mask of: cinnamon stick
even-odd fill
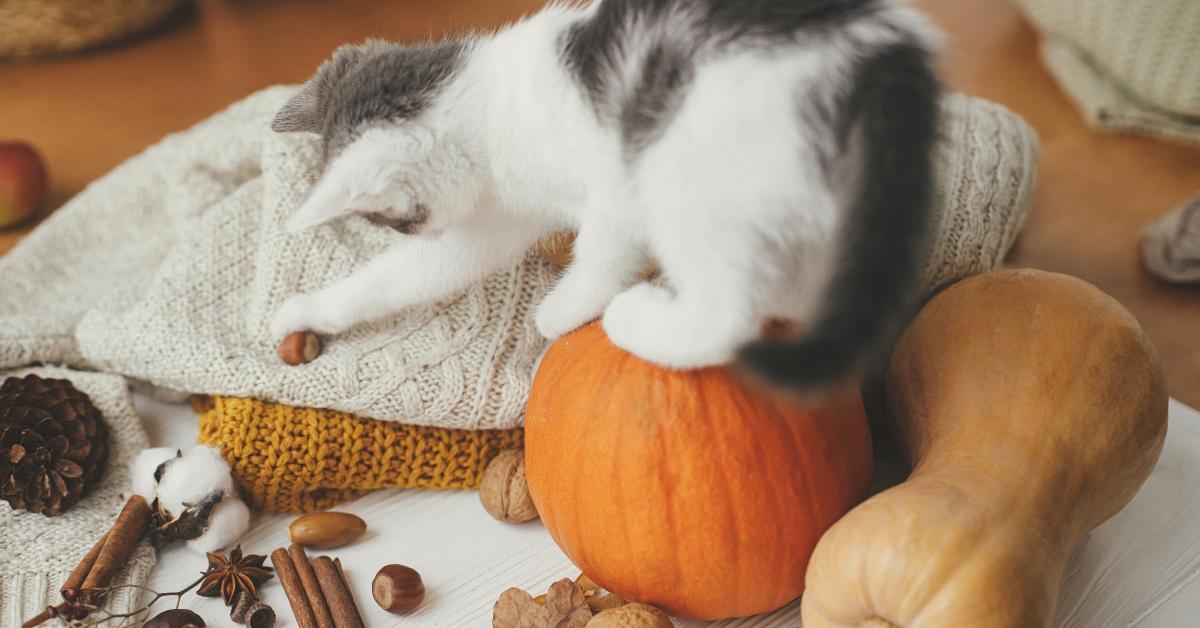
[[[302,628],[316,628],[316,623],[308,600],[296,569],[286,549],[278,548],[271,553],[272,564],[275,569],[275,573],[287,596],[298,626]]]
[[[22,628],[33,628],[42,624],[54,618],[55,615],[51,615],[51,607],[49,607],[38,615],[31,619],[26,621],[22,624]]]
[[[104,542],[80,588],[84,596],[91,596],[95,591],[109,586],[116,572],[126,561],[150,525],[152,516],[151,509],[143,497],[134,495],[129,498],[113,526],[105,536]]]
[[[92,569],[108,537],[108,532],[105,532],[89,550],[69,575],[60,590],[63,599],[69,602],[72,601],[80,595],[83,584],[87,576]]]
[[[357,608],[346,583],[337,567],[328,556],[320,556],[312,561],[320,587],[328,604],[337,628],[365,628],[359,617]]]
[[[353,590],[349,587],[349,583],[346,577],[339,558],[334,558],[333,560],[334,564],[337,568],[338,573],[343,583],[345,583],[352,602],[354,603],[354,608],[358,621],[365,627],[365,622],[354,599]]]
[[[297,572],[316,622],[319,628],[337,628],[333,622],[330,612],[318,583],[314,570],[304,549],[300,545],[292,544],[287,549],[293,564]]]

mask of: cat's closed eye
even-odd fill
[[[411,235],[416,233],[427,223],[430,213],[428,207],[419,203],[414,206],[413,211],[401,216],[397,216],[384,212],[375,212],[364,214],[365,218],[373,224],[390,228],[400,233]]]

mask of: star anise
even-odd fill
[[[232,605],[238,593],[244,593],[257,599],[257,586],[272,577],[272,568],[264,566],[265,555],[243,555],[239,545],[227,557],[218,552],[208,553],[208,568],[196,594],[208,597],[222,597],[227,606]]]

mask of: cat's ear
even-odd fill
[[[321,128],[321,121],[320,104],[315,83],[319,77],[314,77],[277,112],[271,123],[272,130],[278,132],[319,132]]]
[[[321,94],[328,94],[335,90],[349,71],[366,57],[369,50],[387,47],[388,43],[381,40],[368,40],[361,45],[343,45],[336,50],[330,59],[323,63],[312,78],[278,111],[271,124],[272,129],[277,132],[319,132],[325,112]]]
[[[305,201],[293,213],[288,219],[285,226],[288,232],[295,233],[324,223],[334,219],[354,212],[353,201],[342,180],[331,171],[318,181]]]

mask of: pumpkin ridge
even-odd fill
[[[577,505],[581,491],[595,490],[595,486],[587,486],[588,474],[574,474],[574,483],[565,494],[569,495],[571,508],[568,509],[569,525],[572,529],[591,530],[598,520],[592,517]],[[556,463],[556,468],[564,468],[568,465],[587,464],[587,460],[593,452],[594,442],[589,441],[587,431],[572,426],[573,443],[571,447],[562,449]],[[564,387],[568,381],[577,379],[588,389],[597,388],[605,383],[601,375],[584,368],[585,362],[577,359],[569,369],[564,369],[565,379],[559,383]],[[572,547],[573,552],[578,554],[580,562],[584,565],[590,565],[593,561],[587,547]],[[611,481],[618,488],[621,482],[619,456],[613,456],[615,469]],[[568,526],[568,521],[563,521],[559,529]],[[575,452],[576,460],[569,459],[571,452]],[[569,488],[561,485],[560,490]]]
[[[658,430],[659,444],[659,454],[662,460],[676,460],[671,455],[673,448],[672,430],[676,429],[680,426],[666,426],[660,425]],[[676,492],[672,482],[673,478],[665,476],[669,475],[668,465],[657,466],[656,472],[659,476],[664,496],[664,504],[673,504]],[[679,533],[677,526],[679,522],[675,509],[668,506],[663,508],[664,520],[664,529],[671,531],[671,535],[678,539]],[[679,564],[680,548],[679,542],[669,542],[664,545],[670,552],[670,559],[667,564]],[[664,414],[669,417],[674,415],[673,409],[668,404],[668,412]],[[669,394],[667,404],[672,403],[674,396]]]
[[[771,526],[773,546],[784,548],[783,553],[775,553],[777,559],[784,564],[794,564],[797,558],[792,552],[793,548],[785,542],[789,535],[784,527],[795,523],[782,520],[782,514],[791,510],[777,491],[762,491],[770,497],[770,511],[776,513],[778,517]],[[753,438],[749,440],[751,452],[755,460],[767,460],[767,446],[773,450],[785,441],[783,432],[787,431],[787,425],[771,416],[776,413],[772,407],[767,413],[767,421],[756,421],[768,425],[770,430],[766,438]],[[744,383],[735,380],[735,394],[731,395],[734,405],[735,416],[741,421],[746,421],[745,417],[757,417],[760,413],[754,411],[751,399],[751,393]],[[789,583],[783,578],[771,579],[769,589],[765,584],[761,584],[749,593],[759,598],[773,600],[783,597]],[[756,433],[763,428],[756,426],[743,426]],[[763,478],[764,482],[776,482],[779,478]],[[790,459],[786,464],[793,464]]]
[[[730,386],[726,385],[699,386],[698,391],[702,407],[698,408],[704,418],[703,422],[708,432],[703,441],[715,444],[717,457],[722,460],[730,461],[729,442],[723,433],[719,433],[713,423],[722,419],[707,410],[719,407],[710,396],[717,390],[728,395]],[[718,509],[724,516],[724,525],[719,527],[725,529],[727,538],[732,532],[732,537],[740,542],[745,536],[741,519],[738,513],[726,508]],[[726,498],[721,501],[723,506],[731,501],[729,497],[737,495],[731,484],[729,474],[716,474],[721,481],[722,495]],[[742,600],[749,596],[756,595],[752,588],[759,583],[748,582],[740,577],[737,582],[738,586],[735,599]],[[725,559],[726,554],[732,553],[731,573],[742,574],[742,553],[738,551],[729,552],[725,551],[720,558]],[[722,619],[721,617],[703,618],[708,619]]]
[[[800,466],[803,476],[803,485],[811,490],[802,491],[807,497],[809,513],[817,513],[823,523],[825,516],[811,488],[824,485],[814,482],[812,475],[812,464],[801,464]],[[808,445],[806,438],[794,427],[788,431],[794,449],[801,452],[800,448]],[[807,524],[812,525],[813,521],[797,522],[797,525]],[[806,528],[805,535],[811,535],[813,531]],[[813,537],[819,539],[819,533]],[[812,548],[809,548],[810,556]],[[823,446],[828,444],[823,442]],[[801,594],[804,592],[802,587]],[[824,439],[822,434],[822,442]]]
[[[614,452],[610,457],[613,465],[612,480],[615,502],[619,504],[626,503],[627,495],[625,490],[626,474],[629,470],[621,453],[619,438],[619,434],[614,430],[609,433],[610,440],[604,451]],[[621,545],[631,554],[636,551],[628,522],[629,512],[614,513],[622,518],[622,525],[618,526],[623,536]],[[641,573],[635,570],[633,574],[634,586],[640,591],[642,585],[640,584]],[[611,526],[607,526],[599,531],[606,538],[612,534]],[[611,395],[603,400],[606,405],[612,403],[615,396]],[[612,551],[610,547],[602,547],[601,551]],[[576,511],[577,516],[584,511],[579,507]],[[580,555],[589,556],[585,549]]]

